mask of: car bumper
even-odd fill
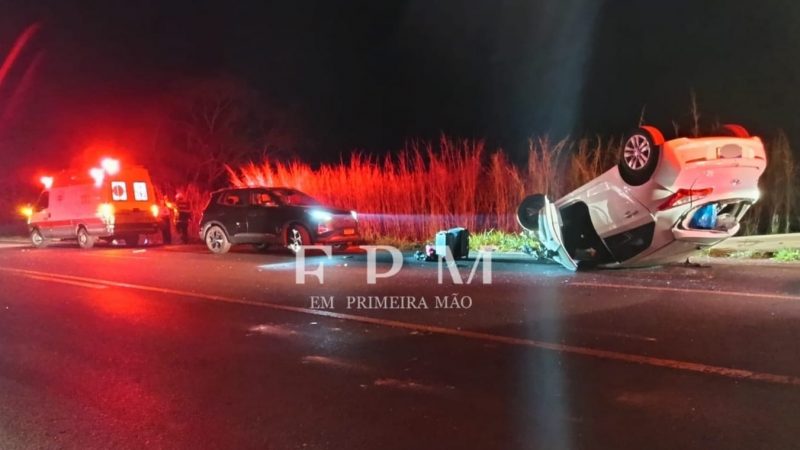
[[[111,225],[102,225],[88,226],[87,229],[90,235],[106,238],[110,237],[137,234],[151,234],[160,232],[161,229],[158,222],[145,222],[141,223],[118,223]]]
[[[315,243],[320,244],[353,244],[363,241],[357,230],[351,234],[345,234],[343,230],[336,230],[322,235],[317,235],[314,240]]]
[[[737,233],[739,229],[739,224],[727,231],[715,230],[704,230],[673,228],[670,237],[658,241],[648,250],[628,260],[605,265],[602,267],[643,267],[685,261],[700,250],[710,247],[728,239]]]
[[[671,231],[676,240],[695,244],[699,246],[711,246],[723,241],[733,236],[737,233],[741,225],[737,224],[735,227],[727,231],[711,230],[682,229],[676,228]]]

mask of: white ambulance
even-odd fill
[[[29,211],[28,226],[32,244],[38,248],[44,247],[52,240],[76,240],[81,248],[90,248],[99,240],[124,240],[127,245],[136,245],[141,235],[153,235],[160,232],[160,212],[154,188],[147,170],[140,166],[122,167],[117,160],[107,158],[102,161],[100,166],[83,173],[65,173],[52,177],[41,177],[44,188],[37,202]]]

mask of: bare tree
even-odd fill
[[[696,95],[694,90],[692,88],[690,95],[690,114],[692,122],[691,131],[693,137],[698,137],[700,134],[700,120],[701,116],[698,105]]]
[[[176,92],[166,106],[167,111],[154,140],[155,153],[163,156],[155,163],[163,168],[166,176],[177,184],[193,184],[205,189],[213,189],[226,184],[226,165],[237,165],[246,161],[274,154],[290,154],[299,144],[299,132],[290,126],[296,123],[286,111],[268,107],[260,101],[257,93],[239,80],[229,77],[216,77],[185,83]]]
[[[190,84],[179,94],[170,118],[171,138],[173,147],[180,158],[178,162],[185,170],[184,174],[187,181],[204,186],[214,187],[225,172],[224,164],[234,164],[240,161],[248,151],[251,143],[249,142],[251,114],[254,107],[254,93],[236,81],[229,79],[209,79]]]

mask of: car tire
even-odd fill
[[[43,248],[47,247],[48,243],[38,228],[33,228],[30,233],[31,242],[34,248]]]
[[[299,252],[301,247],[307,245],[311,245],[312,243],[310,234],[306,228],[298,224],[291,224],[287,229],[285,240],[286,247],[295,254]]]
[[[649,126],[643,126],[627,135],[624,142],[622,153],[618,166],[621,177],[628,184],[632,186],[640,186],[651,179],[658,165],[664,138],[661,132],[657,128]]]
[[[524,198],[520,204],[517,211],[517,222],[526,230],[534,232],[538,231],[539,225],[538,217],[541,210],[545,204],[545,196],[542,194],[533,194]]]
[[[736,124],[725,124],[720,127],[719,134],[722,136],[730,137],[747,138],[751,137],[751,136],[747,129],[740,125]]]
[[[90,235],[85,227],[79,227],[77,234],[77,240],[78,244],[81,249],[91,249],[94,245],[96,241],[96,238]]]
[[[217,225],[213,225],[205,232],[205,241],[208,248],[212,253],[219,254],[223,254],[228,252],[232,245],[226,233],[223,228]]]

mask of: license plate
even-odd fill
[[[343,234],[346,235],[354,235],[355,233],[355,229],[353,228],[347,228],[343,230]]]

